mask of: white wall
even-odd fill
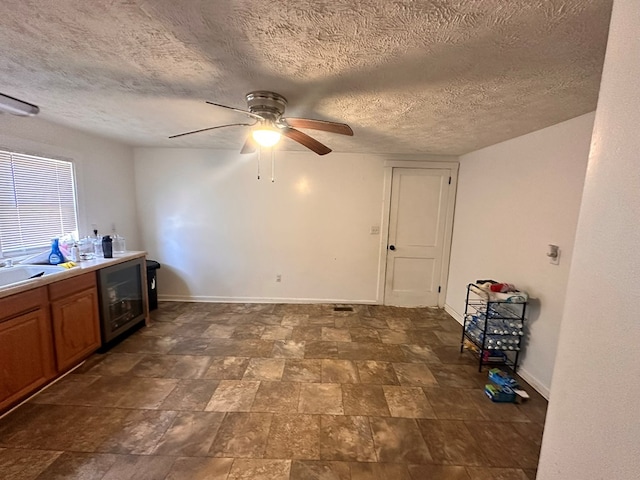
[[[638,369],[640,362],[640,319],[638,315],[640,268],[640,134],[640,96],[636,85],[640,74],[640,11],[637,0],[615,0],[613,10],[590,156],[576,237],[574,257],[570,275],[538,473],[538,480],[596,479],[635,480],[640,476],[640,418],[638,411],[640,388]]]
[[[304,153],[276,152],[276,183],[270,181],[270,162],[263,156],[261,181],[256,179],[256,160],[254,156],[241,156],[236,152],[192,149],[146,149],[136,149],[135,160],[139,213],[144,243],[151,256],[162,264],[159,294],[163,298],[215,301],[345,301],[374,302],[376,298],[380,236],[369,234],[370,226],[381,224],[383,168],[381,160],[361,155],[332,154],[325,157]],[[275,282],[277,274],[283,275],[280,283]]]
[[[491,279],[512,283],[532,296],[528,314],[528,334],[519,372],[541,393],[548,395],[556,351],[556,347],[585,172],[594,117],[592,113],[465,155],[461,157],[446,307],[460,322],[464,313],[466,285],[478,279]],[[561,249],[560,265],[551,265],[546,256],[549,243],[559,245]]]
[[[159,274],[159,293],[161,298],[209,301],[376,302],[379,297],[378,286],[381,240],[379,235],[370,235],[370,227],[381,225],[383,208],[383,156],[333,153],[323,157],[310,153],[277,151],[276,156],[276,182],[270,182],[270,162],[263,156],[261,181],[256,179],[256,158],[228,151],[142,148],[135,150],[136,186],[143,241],[151,257],[163,264]],[[283,275],[280,283],[275,282],[277,274]]]
[[[132,148],[104,138],[88,134],[49,122],[39,117],[25,118],[4,114],[0,114],[0,149],[49,157],[71,160],[75,163],[78,202],[79,206],[78,218],[81,237],[91,233],[91,225],[96,223],[101,233],[111,234],[111,226],[114,222],[118,232],[126,238],[128,249],[141,249],[136,216],[133,171],[133,152]]]

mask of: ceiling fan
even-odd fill
[[[270,147],[274,145],[284,136],[304,146],[319,155],[324,155],[332,152],[330,148],[304,133],[296,128],[319,130],[344,135],[353,136],[353,131],[347,124],[303,118],[291,118],[283,116],[288,101],[282,95],[269,91],[254,91],[246,94],[248,109],[244,110],[208,101],[206,103],[211,105],[228,109],[245,115],[253,119],[254,123],[235,123],[211,127],[187,132],[168,137],[175,138],[215,129],[236,126],[242,126],[255,127],[245,141],[240,153],[245,154],[256,152],[257,146]]]

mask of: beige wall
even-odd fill
[[[276,182],[271,182],[270,160],[263,157],[261,181],[256,179],[256,159],[254,155],[241,155],[236,152],[196,149],[164,149],[142,148],[135,151],[138,204],[144,242],[152,257],[162,263],[160,295],[165,298],[210,301],[328,301],[376,302],[381,235],[370,235],[370,226],[381,225],[383,172],[382,159],[363,155],[333,154],[323,157],[304,152],[276,152]],[[281,282],[276,282],[276,275],[281,275]]]
[[[461,322],[464,312],[466,285],[476,280],[489,278],[514,284],[530,294],[527,328],[520,372],[541,394],[548,395],[552,374],[576,227],[594,117],[592,113],[464,155],[460,159],[460,167],[446,307]],[[560,265],[551,265],[546,255],[549,243],[559,245],[561,249]]]
[[[107,234],[111,233],[111,226],[114,222],[118,232],[126,238],[128,249],[141,249],[136,216],[133,171],[133,150],[129,147],[113,141],[49,122],[39,117],[24,118],[6,114],[0,116],[0,149],[42,156],[72,160],[75,165],[78,201],[79,207],[78,216],[80,236],[91,234],[92,224],[96,224],[101,232]]]
[[[615,0],[589,161],[576,236],[575,250],[568,286],[537,480],[596,479],[637,480],[640,474],[640,423],[638,411],[640,388],[638,369],[640,362],[640,319],[637,312],[640,301],[640,142],[640,97],[636,84],[640,74],[640,10],[637,0]]]

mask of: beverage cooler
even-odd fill
[[[98,271],[98,286],[100,294],[101,332],[103,346],[134,327],[145,320],[145,300],[144,291],[147,287],[144,283],[143,271],[146,267],[144,258],[140,258],[104,268]]]

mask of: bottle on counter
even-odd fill
[[[52,245],[48,260],[51,265],[57,265],[64,262],[64,257],[60,249],[59,244],[59,239],[55,237],[52,241]]]
[[[79,262],[81,259],[79,244],[74,242],[70,250],[70,254],[72,262]]]
[[[100,257],[104,255],[103,254],[102,240],[98,235],[98,231],[99,230],[95,229],[93,231],[94,235],[93,240],[94,253],[96,257]]]
[[[113,242],[112,238],[108,235],[107,235],[103,237],[102,238],[102,249],[104,258],[113,258]]]

